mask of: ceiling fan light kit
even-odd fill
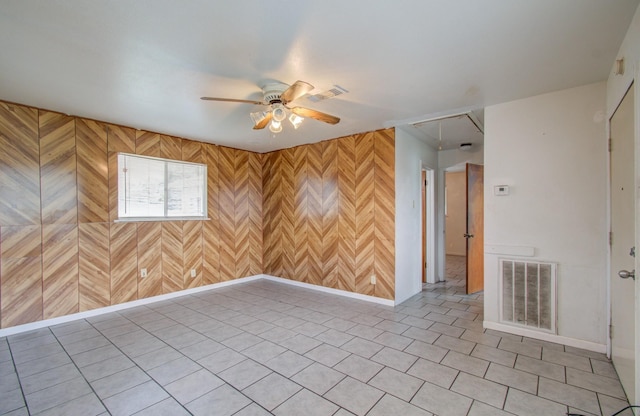
[[[282,83],[270,83],[262,87],[263,93],[263,102],[259,101],[213,97],[201,97],[201,100],[243,103],[268,106],[268,110],[253,112],[249,114],[254,124],[253,130],[263,129],[268,125],[271,132],[275,134],[281,132],[283,128],[282,123],[287,117],[294,129],[298,129],[305,117],[314,119],[331,124],[336,124],[341,120],[337,117],[314,110],[302,107],[297,107],[289,108],[288,104],[310,92],[314,87],[310,84],[303,81],[296,81],[293,85],[289,86]]]

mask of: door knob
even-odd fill
[[[464,236],[464,238],[473,238],[474,236],[467,233],[465,233]]]
[[[630,277],[635,280],[635,270],[633,270],[630,272],[626,270],[620,270],[618,273],[619,277],[624,278],[622,279],[627,279]]]

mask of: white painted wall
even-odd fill
[[[605,121],[603,116],[606,103],[606,84],[602,82],[492,106],[485,109],[485,251],[488,245],[534,247],[533,259],[558,262],[558,341],[590,348],[600,350],[606,344],[607,312],[606,308],[607,244],[607,157]],[[499,323],[498,285],[498,255],[485,252],[485,325]],[[495,197],[493,193],[494,185],[510,185],[510,196]]]
[[[640,246],[640,193],[637,188],[640,183],[640,5],[635,14],[631,24],[618,52],[617,58],[625,58],[625,73],[621,75],[614,75],[615,63],[612,67],[607,82],[607,121],[611,117],[627,90],[634,80],[635,96],[636,101],[635,106],[636,113],[635,120],[636,125],[635,132],[635,144],[636,208],[636,247]],[[636,380],[640,380],[640,330],[636,329],[636,346],[635,359],[636,363],[635,376]],[[640,324],[640,285],[638,277],[635,284],[636,298],[635,313],[635,323],[637,329]],[[640,382],[636,381],[635,390],[635,397],[640,398]],[[636,259],[635,270],[640,270],[640,255]]]
[[[436,262],[437,266],[437,280],[441,281],[445,279],[445,231],[444,226],[445,222],[444,203],[444,197],[445,185],[444,180],[445,171],[457,170],[464,169],[465,163],[470,163],[484,165],[484,149],[483,145],[474,145],[470,151],[462,151],[458,149],[444,150],[438,152],[437,199],[437,221],[438,225],[437,232],[437,246],[439,249]]]
[[[396,200],[395,271],[396,276],[395,287],[395,298],[396,304],[400,303],[421,291],[422,286],[421,249],[421,171],[423,167],[432,169],[437,173],[437,151],[422,141],[401,128],[396,128],[395,135],[395,172]]]

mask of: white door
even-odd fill
[[[634,306],[635,280],[631,277],[623,278],[635,269],[635,261],[632,250],[635,250],[635,211],[634,176],[634,95],[632,86],[610,120],[611,151],[610,155],[611,167],[611,228],[612,234],[611,257],[611,335],[612,359],[630,403],[635,404],[635,317]]]

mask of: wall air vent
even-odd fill
[[[545,332],[556,333],[556,264],[547,262],[537,262],[508,259],[500,259],[501,310],[500,315],[501,322],[506,324],[524,327]]]
[[[326,91],[311,95],[307,95],[307,99],[313,102],[317,102],[335,97],[336,96],[344,94],[349,92],[347,90],[335,84],[332,88]]]

